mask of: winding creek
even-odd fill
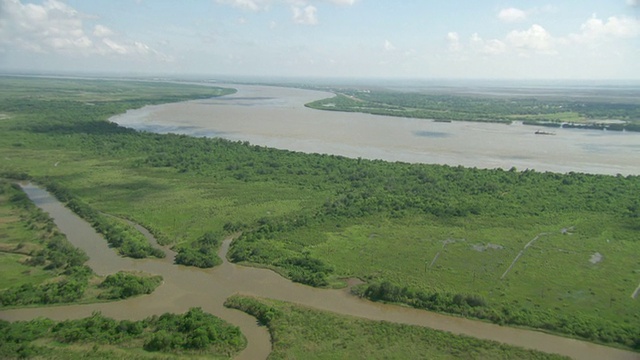
[[[45,191],[31,184],[22,187],[32,201],[51,216],[60,229],[74,245],[84,250],[90,258],[88,264],[97,274],[104,275],[123,270],[136,270],[162,275],[165,281],[154,293],[123,301],[106,303],[5,310],[0,312],[0,318],[12,321],[46,317],[58,320],[87,317],[95,310],[115,319],[141,319],[151,315],[167,312],[180,313],[197,306],[240,327],[249,342],[247,347],[236,359],[265,359],[271,351],[270,339],[266,328],[257,325],[256,319],[239,311],[225,308],[222,303],[231,295],[238,293],[287,301],[323,310],[375,320],[379,320],[427,327],[547,352],[563,354],[577,359],[640,359],[640,354],[535,331],[505,327],[478,321],[449,316],[413,309],[370,302],[350,295],[347,290],[331,290],[314,288],[294,283],[269,270],[239,266],[228,262],[226,256],[231,240],[225,240],[219,252],[224,264],[212,269],[202,269],[172,265],[172,253],[164,259],[150,259],[136,260],[119,257],[95,231],[88,223],[78,217]]]

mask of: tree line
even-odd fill
[[[36,319],[29,321],[6,322],[0,320],[0,358],[24,358],[43,357],[51,354],[51,348],[34,341],[40,339],[49,339],[61,344],[77,344],[114,345],[130,347],[140,343],[145,351],[169,354],[200,355],[230,357],[246,347],[246,340],[237,327],[229,324],[197,308],[192,308],[183,314],[174,314],[168,313],[158,316],[152,316],[141,321],[116,320],[104,316],[100,313],[94,313],[88,318],[58,322],[47,319]]]

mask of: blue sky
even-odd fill
[[[191,74],[236,76],[403,78],[423,79],[440,78],[483,79],[627,79],[640,80],[640,0],[560,0],[556,1],[496,0],[409,0],[405,1],[357,0],[190,0],[186,1],[150,0],[48,0],[42,1],[0,0],[0,71],[21,71],[174,75]]]

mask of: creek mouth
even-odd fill
[[[240,266],[227,261],[226,255],[232,239],[227,237],[221,246],[218,254],[223,260],[222,264],[212,269],[203,269],[174,265],[164,259],[145,259],[137,260],[120,257],[90,225],[68,209],[47,192],[32,184],[23,185],[24,191],[35,204],[50,215],[72,244],[84,250],[90,258],[87,264],[98,274],[104,275],[123,270],[136,270],[164,276],[164,283],[151,294],[117,302],[8,310],[0,311],[0,319],[14,321],[45,317],[55,320],[75,319],[89,316],[96,310],[111,318],[136,320],[167,312],[182,313],[193,307],[198,307],[239,327],[248,340],[248,346],[235,359],[264,359],[271,353],[271,342],[266,328],[258,325],[256,319],[242,312],[223,307],[224,301],[231,295],[240,294],[286,301],[322,310],[374,320],[379,320],[426,327],[551,353],[556,353],[579,359],[640,359],[640,354],[632,352],[530,330],[505,327],[479,321],[444,315],[421,310],[371,302],[351,295],[346,289],[339,290],[314,288],[289,281],[270,270]]]

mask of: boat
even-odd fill
[[[555,135],[555,133],[548,132],[540,130],[539,130],[534,133],[537,135]]]

